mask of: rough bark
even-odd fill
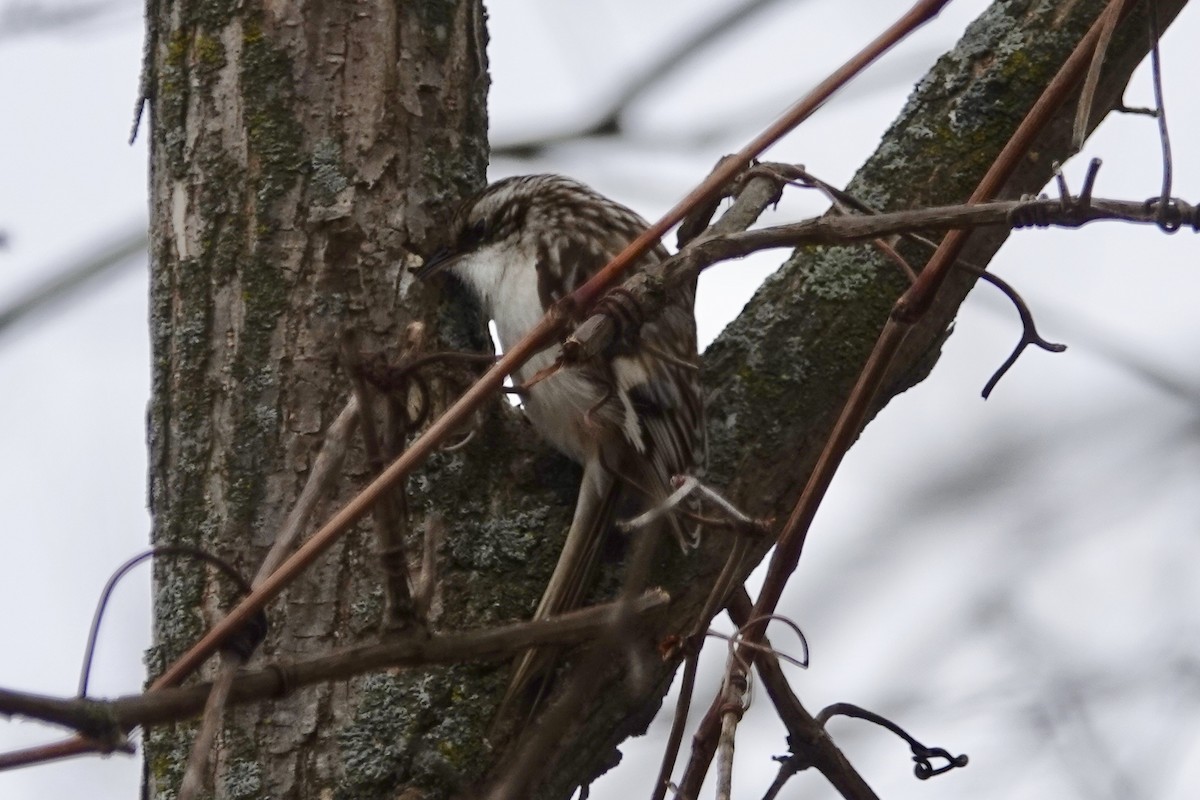
[[[414,286],[404,270],[410,253],[425,247],[449,201],[483,182],[486,149],[484,31],[478,0],[398,4],[267,4],[221,0],[152,0],[148,11],[152,136],[152,318],[154,394],[150,411],[151,495],[155,542],[197,542],[253,572],[303,482],[322,432],[350,392],[335,363],[339,336],[353,329],[370,348],[397,342],[410,319],[427,320],[452,347],[481,346],[478,321],[460,299],[437,307],[434,291]],[[824,435],[901,287],[896,270],[863,248],[822,248],[795,254],[706,355],[713,480],[756,515],[782,514],[792,504]],[[464,665],[425,673],[373,675],[231,712],[217,751],[212,791],[216,797],[470,797],[500,756],[483,737],[506,670]],[[998,2],[931,72],[850,189],[876,206],[888,208],[962,201],[1103,3]],[[542,447],[520,421],[498,402],[479,438],[463,451],[437,456],[408,486],[417,528],[424,510],[441,510],[447,520],[434,625],[448,630],[529,616],[551,568],[568,521],[578,472]],[[377,637],[381,578],[367,527],[350,535],[269,609],[272,632],[263,650],[274,657],[300,658]],[[613,659],[613,672],[535,778],[538,797],[561,798],[613,761],[615,745],[647,724],[676,665],[663,664],[646,690],[633,697],[616,690],[622,659]],[[156,568],[156,643],[148,658],[152,676],[230,604],[227,586],[187,564]],[[677,598],[671,622],[641,638],[645,647],[688,625],[721,563],[721,546],[713,536],[699,557],[664,553],[661,576]],[[970,280],[956,280],[909,344],[889,397],[928,371]],[[156,727],[146,735],[148,795],[172,797],[184,766],[194,725]],[[1145,49],[1144,28],[1129,22],[1114,41],[1100,104],[1110,107]],[[1064,151],[1069,108],[1008,188],[1010,196],[1039,189]],[[984,265],[1005,237],[974,236],[965,258]],[[350,459],[334,507],[367,477],[361,457]],[[1183,3],[1164,3],[1164,23]]]

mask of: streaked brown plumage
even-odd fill
[[[680,292],[659,316],[643,325],[639,336],[628,337],[603,357],[555,372],[531,386],[522,403],[532,424],[550,443],[585,467],[573,521],[561,556],[535,614],[535,620],[562,613],[578,606],[619,498],[632,496],[643,509],[669,495],[671,476],[693,471],[703,456],[703,417],[696,370],[688,367],[697,360],[693,285]],[[431,260],[422,273],[449,269],[479,297],[487,314],[494,319],[501,346],[509,349],[540,320],[549,307],[585,282],[648,226],[635,212],[570,179],[554,175],[530,175],[498,181],[464,203],[453,221],[449,252]],[[520,693],[541,668],[532,652],[518,662],[506,701]],[[533,356],[512,378],[519,386],[555,361],[557,347]],[[661,245],[644,256],[634,269],[639,271],[667,256]]]

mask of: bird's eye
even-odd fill
[[[461,237],[461,245],[462,249],[472,249],[482,243],[486,237],[487,231],[486,221],[480,219],[470,224],[465,228]]]

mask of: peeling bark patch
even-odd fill
[[[181,181],[175,181],[172,190],[172,227],[177,257],[181,260],[190,258],[195,254],[188,231],[187,223],[188,215],[188,195],[186,185]]]
[[[331,205],[336,196],[350,185],[349,179],[345,174],[342,167],[341,149],[335,141],[324,140],[317,143],[313,150],[311,174],[312,176],[311,189],[314,201],[322,205]]]

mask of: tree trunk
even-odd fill
[[[478,347],[486,341],[460,298],[442,308],[404,272],[411,252],[424,249],[452,198],[483,183],[485,155],[483,16],[478,2],[267,7],[186,0],[175,7],[151,2],[154,394],[150,413],[151,491],[155,543],[200,543],[252,574],[302,485],[326,427],[350,394],[335,353],[342,333],[355,331],[367,347],[395,346],[411,320],[427,320],[448,347]],[[866,248],[816,248],[796,253],[706,354],[711,480],[754,516],[786,514],[903,283],[895,268]],[[217,797],[471,797],[512,762],[484,736],[507,669],[462,664],[451,669],[369,676],[231,712],[216,754],[213,789]],[[878,208],[962,202],[1104,3],[997,2],[923,83],[850,190]],[[415,531],[430,510],[445,516],[433,626],[447,631],[529,616],[551,569],[570,514],[577,475],[499,402],[469,447],[433,458],[408,487]],[[381,576],[368,526],[359,526],[268,609],[272,630],[263,651],[274,658],[301,658],[377,637]],[[560,798],[613,763],[615,746],[648,724],[677,664],[664,663],[635,697],[618,690],[623,659],[617,659],[554,753],[530,770],[531,797]],[[227,586],[188,563],[156,567],[156,643],[148,659],[153,676],[233,601]],[[664,553],[660,576],[674,598],[670,616],[640,641],[647,648],[689,626],[724,558],[719,536],[710,536],[700,555]],[[972,278],[962,273],[947,286],[927,320],[911,335],[886,398],[917,382],[930,368]],[[152,729],[147,736],[147,783],[152,797],[172,796],[187,760],[194,724]],[[1147,44],[1137,15],[1123,25],[1110,49],[1094,120],[1114,104]],[[1073,109],[1067,108],[1005,190],[1009,197],[1040,189],[1063,154]],[[369,477],[361,454],[349,457],[332,511]],[[973,235],[963,259],[985,265],[1006,237],[1002,232]],[[762,541],[741,571],[747,573],[768,548]],[[1163,2],[1163,25],[1184,2]],[[928,253],[904,251],[918,269]]]
[[[153,398],[150,411],[151,497],[154,543],[191,543],[216,552],[252,575],[302,486],[327,425],[346,401],[348,382],[336,362],[340,337],[354,331],[367,348],[395,347],[411,320],[433,319],[434,293],[412,282],[410,253],[424,246],[454,200],[484,183],[487,153],[485,32],[480,1],[269,4],[185,1],[149,4],[152,129],[153,278],[152,282]],[[446,753],[409,744],[416,735],[404,726],[423,712],[400,707],[392,677],[378,676],[232,712],[215,755],[215,797],[390,796],[397,780],[440,778]],[[377,636],[381,576],[366,528],[349,536],[269,609],[271,635],[263,650],[275,658],[302,658]],[[156,643],[147,660],[153,676],[236,600],[225,583],[191,563],[177,562],[156,568]],[[194,725],[154,728],[146,737],[146,780],[151,797],[172,797],[186,762]],[[341,504],[367,478],[361,455],[350,455],[336,496],[320,514]],[[481,348],[478,326],[448,317],[438,328],[455,346]],[[424,685],[427,703],[442,703],[450,682]]]

